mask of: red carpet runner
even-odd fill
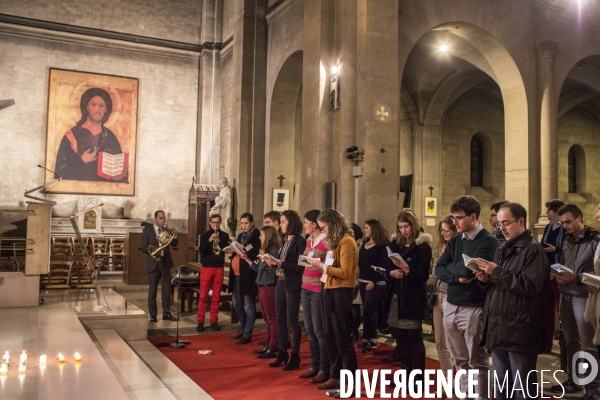
[[[298,375],[310,368],[310,353],[306,335],[302,335],[302,339],[300,356],[302,361],[298,370],[286,372],[279,368],[270,368],[268,364],[275,360],[259,360],[251,351],[261,348],[256,345],[256,341],[265,339],[265,331],[255,331],[251,343],[244,345],[236,345],[234,340],[229,339],[233,332],[185,336],[191,343],[183,349],[159,348],[160,351],[196,383],[215,399],[270,399],[274,400],[289,397],[295,399],[326,399],[325,392],[317,389],[315,384],[311,384],[309,379],[299,379]],[[358,368],[370,370],[384,368],[398,369],[399,364],[383,364],[380,359],[392,353],[393,347],[381,345],[370,353],[364,354],[357,351]],[[155,345],[161,342],[174,342],[174,337],[155,337],[148,340]],[[427,368],[438,369],[440,364],[435,360],[427,359]],[[200,349],[213,349],[214,355],[198,355]],[[363,383],[362,398],[366,398]],[[377,389],[376,398],[380,397]],[[392,389],[386,391],[392,394]]]

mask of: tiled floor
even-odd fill
[[[10,351],[15,362],[20,351],[26,349],[29,353],[26,373],[18,373],[14,364],[6,375],[0,375],[0,399],[52,399],[83,398],[87,400],[102,399],[201,399],[210,397],[186,376],[146,340],[124,341],[112,330],[98,330],[86,331],[78,319],[78,314],[93,313],[98,301],[93,291],[71,291],[70,295],[56,293],[44,296],[46,303],[36,308],[0,309],[0,352]],[[104,291],[113,311],[138,314],[147,310],[147,288],[126,286],[117,282],[111,283],[104,282],[104,286],[113,286],[122,297],[109,290]],[[196,333],[196,309],[181,314],[180,335],[214,333],[207,324],[204,333]],[[148,322],[148,336],[175,336],[176,322],[158,320],[157,324]],[[556,344],[552,354],[539,355],[538,370],[544,369],[554,371],[559,367]],[[427,357],[438,359],[430,324],[423,324]],[[219,324],[224,331],[237,331],[238,325],[230,322],[230,311],[220,311]],[[66,364],[60,364],[54,360],[59,351],[68,357]],[[41,353],[48,355],[49,362],[41,369],[38,360]],[[84,356],[81,363],[74,362],[71,355],[77,350]],[[380,335],[379,342],[395,345],[390,336]],[[264,322],[259,319],[256,324],[256,329],[264,329]],[[582,393],[564,397],[570,399],[581,397]],[[170,311],[176,316],[177,310],[175,303]],[[545,389],[545,396],[552,396],[549,391]],[[255,348],[254,342],[246,346]],[[129,307],[124,309],[125,299]],[[564,374],[558,374],[558,378],[564,378]],[[544,387],[549,390],[549,382]]]

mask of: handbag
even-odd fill
[[[437,292],[435,289],[430,295],[428,299],[428,309],[431,309],[435,306],[437,298]]]

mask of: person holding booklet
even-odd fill
[[[301,298],[305,328],[307,333],[311,356],[311,367],[298,377],[307,379],[312,378],[310,383],[322,383],[328,381],[330,373],[329,357],[325,340],[322,321],[321,278],[323,274],[322,269],[312,267],[310,263],[316,261],[324,262],[328,250],[325,243],[325,235],[318,226],[317,218],[320,214],[320,210],[311,210],[304,215],[304,233],[308,236],[304,252],[300,259],[305,268],[302,279],[302,285]]]
[[[299,356],[301,333],[299,317],[302,283],[304,267],[298,264],[300,255],[305,251],[306,241],[302,234],[302,222],[297,212],[292,210],[285,210],[280,217],[280,227],[285,236],[277,261],[267,260],[268,265],[277,267],[276,273],[278,278],[275,293],[276,315],[278,329],[279,351],[277,360],[269,365],[274,368],[286,364],[285,371],[291,371],[299,368],[300,360]],[[292,331],[291,359],[288,365],[289,356],[286,350],[289,346],[288,337],[288,320]]]
[[[255,281],[258,274],[249,267],[257,258],[261,246],[260,241],[260,232],[254,225],[254,219],[252,214],[248,213],[243,213],[240,218],[240,223],[242,230],[237,239],[238,245],[234,242],[230,247],[223,250],[228,252],[231,258],[231,266],[229,280],[230,285],[232,289],[232,300],[233,306],[240,320],[240,329],[237,334],[233,335],[230,339],[238,340],[236,344],[241,345],[249,343],[251,340],[255,319],[257,288]],[[245,302],[247,310],[243,307]]]
[[[258,292],[259,302],[266,325],[266,344],[261,350],[254,350],[254,354],[258,354],[257,358],[262,359],[277,358],[278,342],[275,302],[276,267],[270,266],[264,257],[264,261],[261,256],[270,255],[274,258],[279,255],[281,244],[281,238],[277,230],[271,226],[265,226],[260,229],[260,239],[261,243],[259,257],[251,266],[252,270],[257,273],[256,283],[258,287]]]
[[[475,261],[480,270],[476,275],[477,279],[483,283],[490,283],[483,312],[483,328],[481,344],[492,351],[492,363],[496,377],[494,394],[497,400],[512,399],[538,399],[537,375],[528,373],[536,370],[538,354],[545,351],[545,341],[540,339],[544,337],[546,318],[546,302],[550,292],[549,281],[550,267],[542,245],[533,240],[532,232],[526,228],[527,213],[524,207],[517,203],[503,203],[497,213],[498,225],[506,240],[504,244],[497,249],[493,263],[479,258]]]
[[[323,309],[323,322],[331,369],[331,375],[329,380],[316,387],[320,390],[327,390],[340,389],[340,378],[342,369],[346,369],[354,373],[358,368],[355,349],[352,341],[350,324],[352,312],[353,292],[358,270],[358,250],[351,225],[342,214],[333,209],[326,209],[318,217],[318,224],[320,228],[326,235],[326,243],[328,252],[324,263],[316,261],[311,264],[314,268],[323,269],[327,277],[322,293]],[[339,398],[339,392],[334,397]]]
[[[448,284],[447,303],[444,312],[444,326],[456,368],[466,370],[478,370],[476,391],[478,400],[488,398],[488,379],[490,366],[486,350],[479,346],[481,339],[481,332],[478,327],[486,297],[487,286],[476,279],[474,273],[466,267],[463,258],[463,253],[469,257],[492,261],[499,243],[493,234],[483,228],[482,224],[478,220],[481,209],[480,204],[475,197],[468,195],[457,198],[451,205],[451,213],[453,222],[459,234],[451,239],[435,265],[435,274],[438,279]],[[460,380],[460,390],[465,393],[469,384],[466,373]]]
[[[430,246],[433,240],[430,234],[421,232],[421,227],[415,215],[409,211],[403,211],[397,216],[396,234],[395,239],[389,244],[388,248],[391,253],[396,253],[397,257],[391,256],[387,259],[386,277],[390,280],[392,287],[392,295],[388,323],[393,328],[392,334],[396,341],[397,345],[395,352],[398,361],[402,362],[409,375],[412,370],[425,370],[425,348],[423,340],[422,322],[426,316],[427,299],[426,294],[426,283],[429,277],[429,269],[432,257],[432,250]],[[424,375],[420,374],[417,379],[422,381]]]
[[[375,268],[384,268],[388,266],[387,247],[389,241],[387,232],[381,223],[375,219],[370,219],[365,222],[364,233],[365,238],[359,250],[359,285],[360,293],[363,305],[363,340],[360,346],[360,352],[367,353],[377,347],[377,338],[378,316],[380,301],[386,290],[386,283],[385,274]]]
[[[593,343],[594,331],[593,325],[585,320],[584,316],[588,294],[588,290],[582,282],[583,273],[594,273],[594,255],[600,241],[600,233],[595,229],[583,224],[583,215],[580,209],[574,204],[566,204],[558,210],[559,217],[566,234],[562,244],[562,250],[559,263],[573,272],[556,277],[561,298],[559,308],[559,312],[567,353],[567,370],[568,380],[561,384],[551,387],[551,391],[561,393],[564,387],[565,392],[572,393],[580,391],[581,387],[574,382],[575,371],[570,361],[576,352],[582,350],[591,354],[598,360],[598,352]],[[600,375],[594,380],[585,386],[585,393],[581,398],[585,400],[600,398]]]
[[[444,371],[452,371],[453,367],[452,358],[450,353],[443,322],[444,310],[447,303],[447,294],[448,284],[437,279],[434,268],[432,275],[436,277],[435,300],[433,308],[433,324],[435,336],[435,342],[441,369]],[[451,214],[441,219],[438,225],[438,248],[436,252],[436,258],[438,259],[444,251],[451,238],[457,235],[457,230],[452,221]]]

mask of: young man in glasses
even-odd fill
[[[562,392],[563,388],[566,393],[573,393],[581,390],[580,386],[576,384],[576,377],[571,360],[580,349],[590,354],[598,361],[598,352],[592,341],[595,332],[592,324],[584,320],[584,314],[588,297],[588,290],[585,284],[581,283],[582,273],[586,272],[594,274],[594,255],[600,241],[600,235],[597,230],[583,224],[583,216],[581,211],[575,204],[567,204],[558,209],[558,215],[565,232],[565,237],[562,244],[562,251],[560,255],[560,263],[575,273],[556,277],[560,294],[559,314],[567,352],[567,370],[568,380],[560,385],[554,386],[550,389],[554,392]],[[600,398],[600,373],[591,383],[585,385],[585,393],[580,399],[588,400]],[[598,321],[598,316],[594,316],[593,320]]]
[[[480,203],[472,196],[461,196],[452,203],[451,210],[453,222],[459,233],[451,239],[436,265],[435,270],[436,277],[442,281],[448,283],[447,303],[444,313],[444,326],[456,368],[467,370],[478,370],[476,391],[478,399],[488,399],[488,378],[490,366],[486,350],[479,346],[481,339],[481,333],[478,327],[486,297],[487,285],[478,281],[472,271],[466,267],[463,258],[463,254],[473,258],[479,258],[489,261],[494,260],[494,255],[498,246],[498,242],[494,235],[485,229],[478,220],[481,209]],[[460,389],[465,394],[468,387],[467,373],[460,380]]]
[[[494,392],[496,400],[515,398],[537,399],[539,394],[535,371],[538,355],[545,351],[545,342],[539,338],[544,337],[546,317],[546,295],[549,291],[549,283],[550,265],[541,245],[534,240],[531,231],[526,228],[527,212],[523,206],[517,203],[505,203],[499,208],[497,224],[506,238],[505,244],[497,250],[494,262],[479,259],[476,263],[483,272],[476,272],[476,277],[483,283],[490,283],[483,313],[483,344],[492,351],[492,363],[496,378]]]

